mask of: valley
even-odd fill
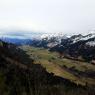
[[[95,7],[95,0],[0,0],[0,95],[95,95]]]
[[[13,39],[7,38],[4,40],[0,39],[0,95],[95,95],[95,44],[94,46],[95,38],[95,34],[91,34],[84,36],[80,35],[74,35],[70,37],[66,37],[62,35],[60,36],[61,35],[53,36],[55,35],[44,37],[46,38],[38,39]]]
[[[49,73],[53,73],[55,75],[68,79],[73,82],[77,84],[77,85],[79,84],[84,86],[87,85],[95,85],[95,65],[93,65],[87,62],[82,62],[69,59],[65,58],[60,58],[58,53],[56,52],[51,52],[47,50],[49,49],[39,48],[31,46],[23,45],[25,46],[22,46],[18,47],[26,52],[26,54],[28,54],[31,59],[34,59],[34,64],[41,64]]]
[[[19,47],[13,44],[5,43],[7,42],[0,41],[0,95],[90,95],[95,95],[95,87],[94,80],[95,82],[93,75],[91,78],[85,71],[86,77],[83,77],[83,75],[80,75],[81,73],[77,75],[76,74],[76,72],[80,71],[83,71],[91,69],[92,71],[90,72],[94,72],[94,67],[92,67],[92,64],[86,65],[88,63],[84,63],[83,62],[84,66],[80,62],[76,61],[73,63],[72,64],[73,60],[69,60],[65,58],[60,58],[58,53],[56,52],[49,52],[48,49],[41,48],[37,48],[25,45]],[[75,72],[75,70],[74,68],[76,68],[78,71]],[[73,65],[68,65],[71,64]],[[74,66],[76,67],[72,67],[73,66]]]

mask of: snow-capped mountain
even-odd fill
[[[29,32],[31,31],[25,32],[26,31],[22,32],[24,31],[17,32],[19,31],[15,31],[13,32],[9,31],[7,32],[3,32],[3,35],[1,31],[0,33],[0,38],[5,41],[7,42],[7,41],[11,43],[18,44],[18,43],[21,44],[19,43],[26,44],[30,44],[34,41],[37,41],[38,43],[39,44],[35,43],[39,46],[43,46],[43,45],[48,48],[58,46],[56,45],[63,46],[66,44],[73,44],[83,41],[81,42],[85,42],[85,45],[92,46],[94,46],[95,44],[95,31],[92,31],[88,33],[90,34],[81,35],[83,34],[74,35],[70,36],[63,33],[50,33],[34,32]]]
[[[45,39],[49,40],[53,38],[56,38],[58,42],[61,42],[61,39],[65,38],[64,39],[68,38],[68,37],[66,34],[62,33],[49,33],[51,34],[47,33],[42,35],[41,34],[41,39]]]
[[[83,34],[73,35],[71,36],[63,34],[64,33],[58,33],[52,34],[54,33],[46,34],[41,35],[40,39],[41,37],[41,40],[44,40],[49,42],[48,45],[50,42],[50,45],[52,41],[53,43],[51,44],[56,44],[53,46],[55,46],[61,43],[62,42],[66,41],[67,39],[68,41],[67,40],[67,44],[69,40],[70,45],[71,44],[73,44],[78,42],[83,41],[85,42],[85,46],[86,45],[94,46],[95,44],[94,45],[95,41],[94,43],[95,39],[95,31],[91,31],[91,34],[89,31],[89,34],[81,35]],[[50,46],[49,44],[48,46]]]
[[[91,61],[93,59],[94,61],[95,57],[95,33],[91,33],[89,34],[84,35],[78,34],[80,35],[74,35],[69,38],[65,39],[61,39],[61,43],[51,48],[50,47],[50,51],[54,51],[63,52],[65,56],[67,56],[82,60],[84,60],[84,59],[88,61]]]
[[[77,35],[71,37],[73,41],[73,43],[75,43],[79,41],[86,41],[90,39],[95,38],[95,33],[92,34],[82,35],[81,34]]]
[[[62,44],[61,43],[73,44],[83,41],[81,42],[85,42],[85,45],[92,45],[93,46],[94,45],[95,37],[95,33],[91,33],[84,35],[81,34],[69,36],[70,35],[65,35],[62,33],[57,33],[53,34],[45,34],[41,35],[41,41],[43,42],[44,39],[44,42],[47,42],[46,46],[47,44],[47,47],[53,46],[52,47],[57,45],[61,45],[62,46]],[[64,47],[65,44],[63,44]],[[92,43],[92,41],[93,41],[93,42]],[[41,46],[42,46],[42,45],[41,44]]]

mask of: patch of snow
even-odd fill
[[[84,41],[82,40],[86,41],[87,40],[95,37],[95,33],[91,33],[93,34],[89,34],[84,36],[75,37],[77,38],[73,39],[73,43],[75,43],[79,41]]]
[[[95,41],[89,41],[91,42],[87,42],[86,45],[93,46],[95,46]]]

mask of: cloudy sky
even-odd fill
[[[95,0],[0,0],[0,30],[2,30],[3,32],[4,29],[9,30],[22,30],[37,31],[54,32],[72,33],[87,32],[95,29]]]

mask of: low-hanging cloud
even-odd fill
[[[35,31],[39,31],[54,32],[75,33],[80,33],[89,31],[93,29],[95,29],[95,10],[94,12],[95,6],[95,0],[0,0],[0,29],[3,28],[12,28],[14,27],[19,29]]]

